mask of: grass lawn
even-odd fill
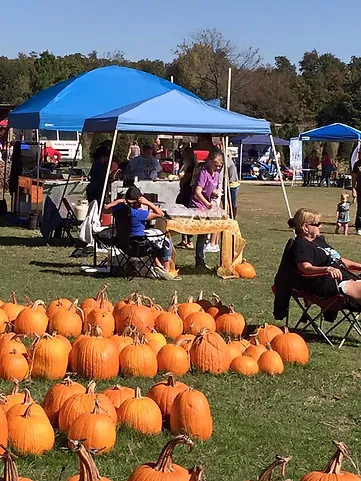
[[[231,374],[219,376],[189,374],[184,377],[184,382],[205,393],[209,400],[214,421],[214,434],[207,443],[198,442],[190,455],[180,446],[175,453],[176,462],[190,468],[198,462],[207,465],[206,475],[209,481],[256,479],[259,473],[277,454],[294,456],[288,467],[287,476],[295,481],[311,469],[323,469],[333,451],[332,439],[341,440],[351,448],[356,463],[361,437],[361,360],[359,347],[347,345],[340,350],[313,341],[310,345],[311,357],[309,364],[304,368],[288,366],[282,376],[273,378],[262,375],[247,379]],[[182,281],[174,282],[139,280],[105,279],[109,286],[109,297],[115,301],[135,290],[153,297],[164,307],[168,307],[174,289],[178,290],[181,301],[203,289],[206,298],[216,291],[226,303],[232,302],[245,316],[249,325],[272,322],[273,298],[271,288],[284,246],[290,234],[286,224],[287,216],[280,188],[276,186],[242,185],[239,197],[239,220],[242,234],[246,240],[245,257],[255,265],[258,275],[254,281],[230,280],[224,281],[214,276],[182,275]],[[47,302],[58,296],[83,299],[96,293],[105,281],[80,274],[79,266],[92,260],[70,259],[71,248],[59,247],[44,247],[38,233],[14,228],[0,227],[0,299],[8,299],[11,290],[15,290],[21,302],[26,294],[34,300],[41,299]],[[116,447],[110,454],[98,457],[97,462],[101,474],[115,481],[125,480],[136,466],[144,462],[156,459],[164,442],[170,437],[168,431],[157,437],[144,437],[119,428]],[[340,189],[308,188],[295,187],[287,189],[293,211],[304,205],[322,211],[325,224],[323,228],[329,242],[342,252],[345,257],[360,259],[361,238],[352,234],[348,237],[333,235],[335,212],[340,193]],[[35,480],[65,480],[77,471],[78,462],[69,452],[59,449],[66,445],[64,435],[57,433],[56,449],[41,458],[19,458],[19,474]],[[98,390],[117,383],[133,387],[139,385],[145,394],[154,381],[121,378],[105,383],[99,383]],[[50,383],[29,380],[32,395],[40,401]],[[180,251],[178,258],[180,266],[193,265],[192,253]],[[10,390],[10,383],[0,382],[0,389],[6,393]],[[218,260],[214,254],[208,254],[210,265]],[[290,317],[296,320],[297,311],[293,307]]]

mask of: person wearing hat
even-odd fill
[[[138,239],[146,237],[146,223],[164,216],[164,212],[158,207],[144,197],[141,192],[136,186],[131,186],[126,193],[124,199],[117,199],[105,206],[106,211],[114,214],[121,211],[123,219],[129,219],[129,237]],[[170,263],[172,256],[172,243],[170,239],[166,239],[159,251],[159,255],[156,259],[156,265],[168,272],[170,271]],[[143,209],[144,205],[147,209]]]

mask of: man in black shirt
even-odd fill
[[[257,149],[255,144],[254,143],[248,151],[248,158],[251,160],[258,160],[259,155],[259,151]]]

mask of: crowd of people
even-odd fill
[[[316,183],[320,188],[325,181],[326,188],[331,185],[331,181],[335,181],[338,176],[338,164],[336,160],[332,160],[327,150],[324,149],[322,153],[321,160],[318,156],[316,150],[312,151],[311,155],[307,155],[303,160],[303,185],[308,186]],[[321,175],[319,178],[319,169],[321,166]]]

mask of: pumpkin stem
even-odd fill
[[[17,297],[15,291],[12,291],[10,296],[11,298],[11,302],[14,304],[18,304]]]
[[[267,467],[265,469],[260,475],[258,479],[258,481],[270,481],[273,472],[276,467],[280,466],[282,471],[282,476],[285,476],[285,470],[286,466],[288,463],[292,458],[293,457],[286,457],[276,456],[276,459]]]
[[[94,408],[92,412],[92,414],[98,414],[96,415],[100,414],[100,409],[101,409],[98,398],[96,397],[94,402],[95,404]]]
[[[179,444],[185,444],[189,446],[189,451],[191,451],[194,445],[190,438],[184,435],[178,435],[166,443],[158,459],[158,460],[153,469],[156,471],[165,472],[174,472],[172,461],[172,457],[175,447]]]
[[[8,402],[8,400],[4,394],[0,393],[0,405],[6,405]]]
[[[24,418],[30,418],[31,416],[31,410],[34,403],[32,401],[31,403],[27,408],[23,415],[21,416]]]
[[[34,403],[34,399],[33,401],[30,391],[27,389],[25,389],[22,391],[24,395],[24,399],[22,404],[25,405],[30,405]]]
[[[288,327],[284,327],[284,333],[287,334],[289,333],[289,331]]]
[[[82,320],[83,325],[85,321],[85,315],[83,309],[76,305],[75,306],[75,302],[77,302],[77,299],[74,303],[75,309],[77,314],[79,310],[81,320]]]
[[[78,455],[80,463],[80,481],[99,481],[103,478],[100,475],[93,458],[88,450],[83,446],[82,441],[74,440],[69,440],[70,447],[72,451]]]
[[[91,381],[90,381],[86,389],[86,394],[95,394],[96,384],[97,383],[93,380]]]
[[[323,472],[327,474],[340,474],[342,469],[342,463],[344,458],[349,459],[355,468],[354,463],[351,458],[347,447],[344,443],[337,441],[333,441],[333,443],[336,447],[336,453],[332,457]]]
[[[178,294],[176,290],[175,290],[173,295],[172,298],[171,304],[173,305],[177,305],[178,303]]]
[[[18,481],[19,477],[18,472],[15,461],[18,458],[8,450],[4,445],[0,444],[1,449],[2,448],[4,452],[1,457],[3,458],[4,462],[4,472],[3,481]]]
[[[5,324],[4,334],[8,334],[12,332],[13,332],[14,325],[13,324],[11,321],[6,321]]]
[[[105,298],[106,298],[106,293],[108,286],[105,284],[103,288],[99,291],[95,299],[96,301],[100,301]]]
[[[212,300],[215,305],[217,305],[222,304],[221,299],[217,294],[213,292],[212,295]]]
[[[67,309],[67,311],[71,311],[72,307],[73,308],[77,309],[78,307],[78,299],[75,299]]]
[[[32,304],[31,309],[33,310],[37,309],[40,306],[45,306],[45,305],[44,301],[40,300],[37,300]]]
[[[99,325],[95,325],[92,330],[91,332],[91,336],[94,337],[101,338],[102,336],[102,329]]]
[[[203,300],[203,291],[202,289],[199,293],[197,301],[198,300],[199,301]]]
[[[193,296],[189,296],[187,300],[187,303],[193,303],[194,301],[194,300]]]
[[[11,390],[11,395],[18,394],[19,392],[19,381],[15,378],[12,379],[14,385],[12,391]]]
[[[273,350],[270,343],[268,341],[265,346],[266,347],[268,351],[272,351]]]
[[[234,304],[230,304],[229,307],[229,314],[233,314],[237,311],[235,311],[235,307]]]
[[[73,381],[70,376],[71,375],[67,375],[62,382],[62,384],[67,386],[71,386],[73,385]]]
[[[135,392],[135,399],[139,399],[142,398],[141,391],[142,390],[138,387],[136,387]]]
[[[168,372],[163,376],[167,378],[167,386],[175,387],[176,380],[174,374],[172,372]]]
[[[190,481],[205,481],[205,477],[204,473],[205,469],[205,466],[195,466],[195,467],[191,469],[190,474],[191,472]]]

